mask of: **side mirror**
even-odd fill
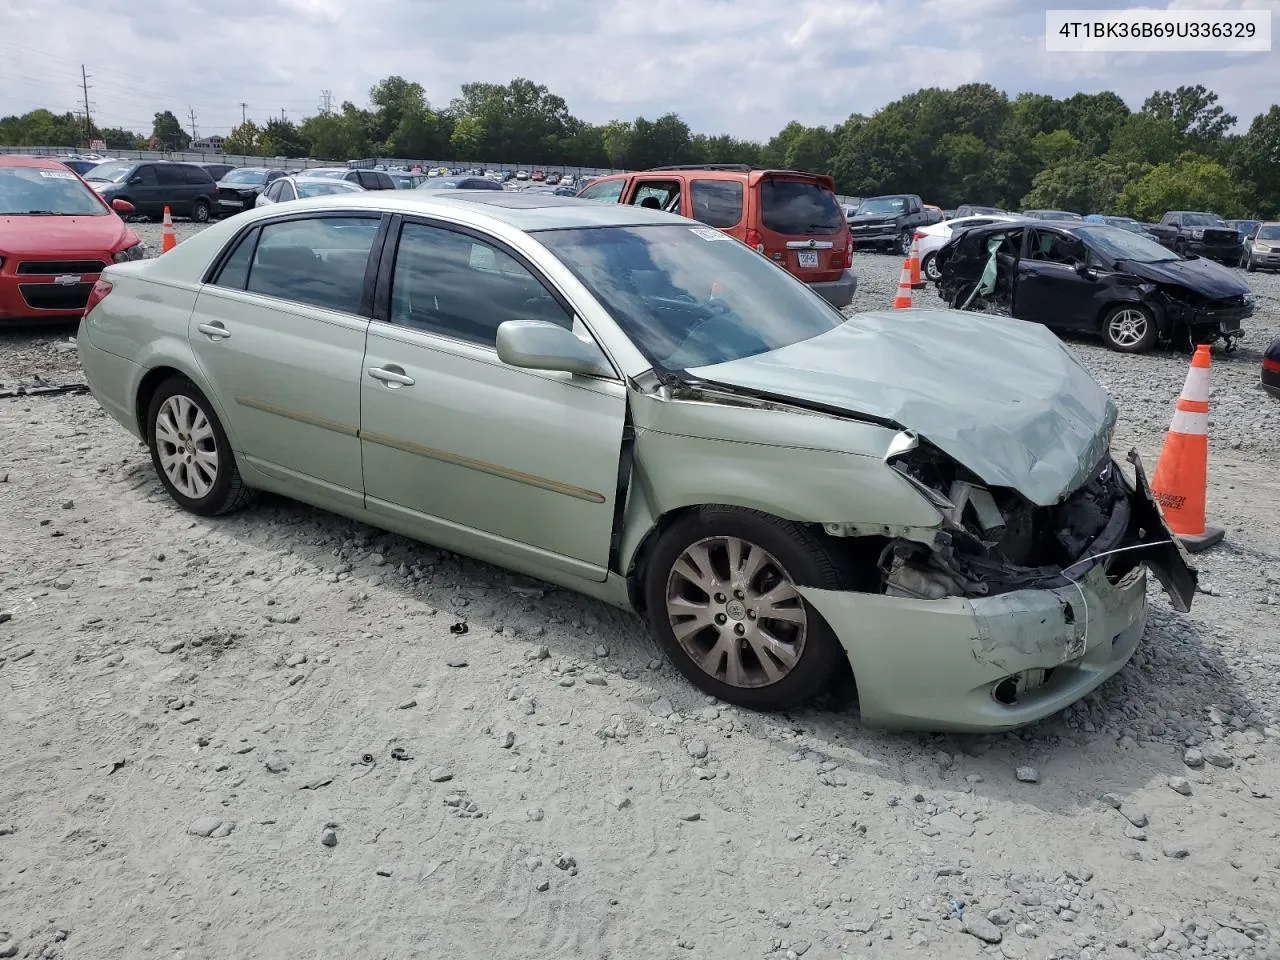
[[[1097,279],[1098,275],[1096,268],[1085,261],[1077,261],[1075,264],[1075,270],[1080,277],[1092,281]]]
[[[534,320],[515,320],[502,323],[497,329],[496,346],[498,356],[503,362],[516,367],[531,369],[564,371],[575,374],[590,376],[613,377],[615,373],[604,354],[596,344],[581,339],[566,328],[550,322]]]
[[[131,185],[135,185],[142,184],[144,181],[141,176],[134,176],[127,182]]]
[[[133,204],[127,200],[120,198],[116,198],[111,201],[111,206],[114,211],[118,213],[127,215],[135,212],[135,208]]]

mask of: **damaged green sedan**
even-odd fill
[[[980,732],[1012,728],[1055,712],[1093,689],[1127,662],[1144,632],[1149,570],[1179,610],[1189,610],[1197,577],[1156,509],[1135,455],[1131,478],[1108,453],[1116,411],[1106,394],[1048,330],[996,317],[919,310],[844,316],[767,258],[715,229],[645,208],[478,190],[474,195],[359,194],[270,207],[215,225],[155,260],[108,266],[94,290],[78,338],[85,374],[101,406],[149,446],[159,478],[177,504],[200,515],[223,514],[264,489],[574,589],[641,613],[678,668],[698,687],[732,704],[778,710],[806,701],[851,666],[865,723]]]

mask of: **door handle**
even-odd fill
[[[386,384],[391,387],[410,386],[416,383],[415,379],[404,374],[400,368],[392,367],[374,367],[367,370],[369,376]]]
[[[221,322],[213,322],[211,323],[201,323],[197,325],[197,330],[215,340],[226,338],[230,338],[230,333]]]

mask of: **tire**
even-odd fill
[[[205,395],[186,378],[175,376],[162,382],[147,405],[146,439],[157,474],[172,499],[187,511],[204,516],[215,516],[240,508],[252,499],[253,491],[243,483],[225,432]]]
[[[911,248],[913,240],[913,231],[905,231],[899,235],[897,244],[898,250],[904,258],[910,255]]]
[[[190,219],[194,222],[203,224],[209,222],[211,215],[211,205],[206,199],[196,199],[193,203]]]
[[[1179,238],[1174,241],[1173,251],[1180,256],[1186,256],[1186,245],[1185,241]]]
[[[1244,265],[1245,271],[1251,273],[1256,272],[1257,268],[1252,259],[1252,257],[1250,257],[1245,260]]]
[[[696,687],[726,702],[756,710],[783,710],[809,700],[838,676],[845,654],[829,625],[793,590],[794,583],[826,589],[846,589],[851,582],[844,565],[808,527],[745,508],[703,507],[679,519],[660,536],[646,562],[643,585],[650,627],[673,663]],[[754,560],[758,565],[748,581],[735,585],[729,573],[734,543],[742,565]],[[689,556],[701,557],[712,572],[709,577]],[[779,617],[756,616],[766,607]],[[706,623],[698,627],[700,609],[705,611]]]
[[[937,283],[941,278],[941,273],[936,263],[936,253],[930,253],[925,255],[921,262],[921,272],[923,277],[928,280]]]
[[[1109,309],[1102,320],[1101,336],[1109,348],[1118,352],[1135,354],[1148,351],[1156,342],[1158,335],[1155,319],[1150,310],[1138,304],[1120,304]]]

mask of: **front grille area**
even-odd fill
[[[50,260],[46,261],[22,261],[17,266],[16,271],[17,275],[47,275],[82,274],[95,274],[101,272],[106,265],[104,261],[98,260]]]
[[[33,309],[60,311],[70,311],[83,310],[94,285],[94,283],[81,283],[72,284],[45,283],[39,284],[19,284],[18,289],[28,306]]]
[[[1206,229],[1204,235],[1204,243],[1209,244],[1228,246],[1233,246],[1240,243],[1240,236],[1238,232],[1233,230],[1210,229]]]

